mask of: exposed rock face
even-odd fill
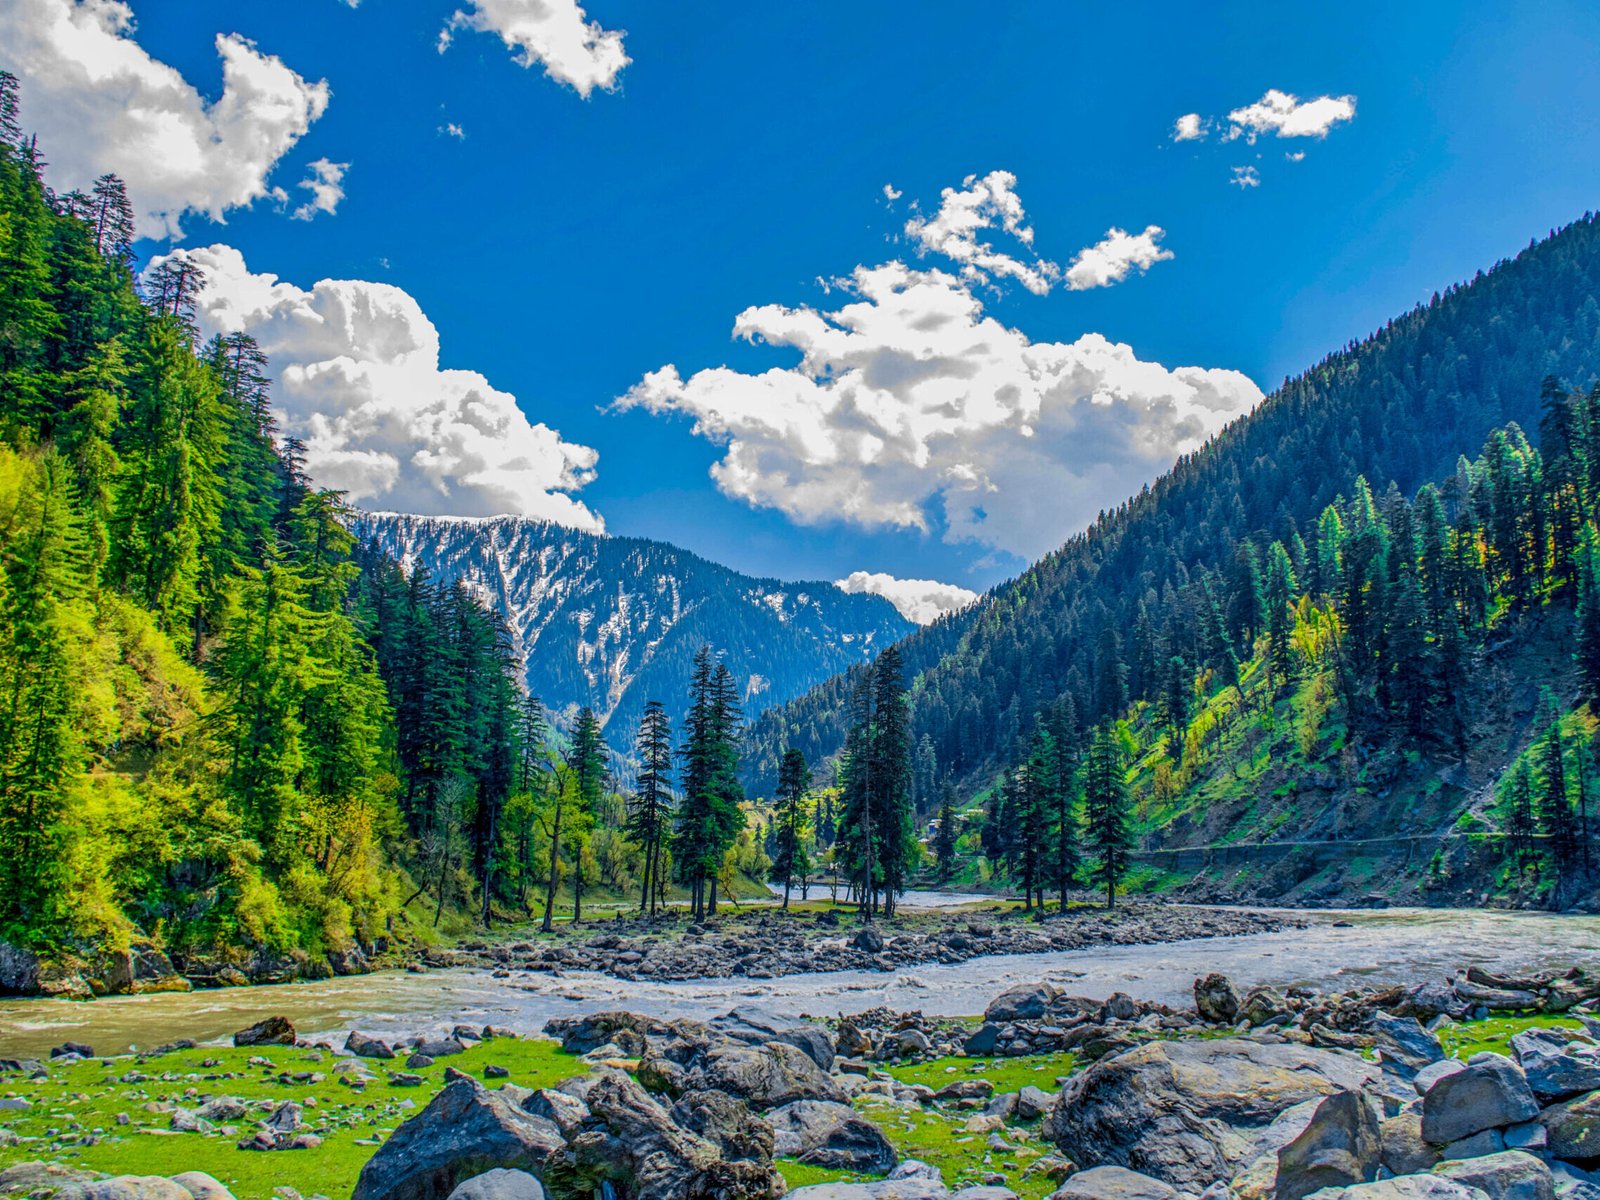
[[[1548,1151],[1554,1156],[1566,1160],[1586,1160],[1600,1157],[1600,1091],[1546,1108],[1539,1116],[1546,1130]]]
[[[1175,1200],[1176,1190],[1162,1181],[1116,1166],[1101,1166],[1077,1173],[1051,1194],[1048,1200]]]
[[[785,1043],[774,1042],[755,1046],[734,1044],[716,1047],[701,1057],[689,1072],[685,1083],[692,1089],[713,1089],[729,1093],[762,1110],[806,1099],[846,1102],[848,1098],[835,1080],[821,1071],[805,1052]]]
[[[272,1016],[232,1035],[234,1047],[247,1047],[271,1045],[294,1045],[296,1038],[295,1028],[287,1018],[280,1016]]]
[[[772,1041],[786,1043],[804,1051],[822,1071],[831,1071],[836,1055],[835,1041],[824,1027],[810,1022],[798,1022],[777,1016],[755,1007],[742,1006],[721,1017],[713,1019],[709,1026],[718,1034],[751,1044],[760,1044]]]
[[[1422,1139],[1420,1109],[1412,1108],[1380,1123],[1382,1165],[1395,1176],[1428,1172],[1440,1159],[1440,1150]]]
[[[524,1171],[497,1168],[462,1182],[451,1193],[448,1200],[547,1200],[547,1194],[538,1179]]]
[[[1224,975],[1213,973],[1195,981],[1194,990],[1196,1008],[1203,1020],[1216,1024],[1232,1024],[1238,1019],[1241,1006],[1239,994],[1231,981]]]
[[[1536,1028],[1522,1032],[1512,1039],[1512,1048],[1534,1094],[1541,1102],[1550,1103],[1600,1089],[1600,1049],[1591,1046],[1577,1047],[1570,1044],[1566,1031]]]
[[[1277,1200],[1298,1200],[1325,1187],[1339,1187],[1373,1181],[1377,1176],[1381,1157],[1381,1139],[1377,1115],[1366,1098],[1358,1093],[1346,1091],[1335,1094],[1320,1102],[1302,1133],[1278,1151]]]
[[[420,1114],[400,1126],[361,1171],[352,1200],[445,1200],[461,1182],[496,1168],[516,1168],[540,1174],[548,1157],[564,1148],[559,1130],[550,1122],[526,1112],[471,1079],[460,1078],[446,1086]]]
[[[714,1144],[725,1159],[770,1163],[774,1153],[775,1137],[773,1127],[751,1113],[746,1105],[725,1093],[718,1091],[691,1091],[680,1097],[671,1110],[672,1119],[681,1127]]]
[[[1533,1155],[1520,1151],[1512,1150],[1481,1157],[1441,1163],[1434,1168],[1434,1174],[1453,1181],[1481,1189],[1493,1200],[1554,1200],[1555,1192],[1554,1178],[1549,1166]]]
[[[1260,1152],[1254,1136],[1290,1107],[1342,1091],[1360,1091],[1375,1079],[1378,1068],[1354,1055],[1293,1044],[1270,1044],[1241,1039],[1152,1043],[1096,1063],[1065,1086],[1052,1112],[1047,1130],[1063,1153],[1075,1162],[1124,1166],[1196,1193],[1216,1180],[1230,1177]]]
[[[1522,1069],[1515,1062],[1498,1054],[1484,1053],[1473,1056],[1465,1070],[1445,1076],[1434,1083],[1423,1098],[1422,1137],[1434,1145],[1446,1145],[1486,1130],[1504,1127],[1528,1120],[1540,1111]]]

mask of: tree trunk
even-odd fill
[[[550,933],[553,929],[553,913],[554,901],[559,879],[559,843],[562,809],[558,800],[554,819],[550,850],[550,870],[542,928],[543,932]]]

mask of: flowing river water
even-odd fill
[[[201,1042],[221,1039],[270,1014],[288,1015],[303,1035],[341,1037],[351,1028],[386,1037],[458,1024],[498,1024],[526,1033],[537,1032],[549,1018],[621,1007],[654,1015],[707,1017],[747,1004],[785,1015],[850,1013],[879,1005],[937,1015],[980,1014],[991,997],[1015,983],[1048,980],[1076,994],[1102,998],[1115,991],[1175,1005],[1189,1002],[1195,977],[1219,970],[1243,986],[1308,984],[1324,988],[1444,980],[1473,963],[1508,971],[1600,964],[1600,917],[1455,910],[1397,910],[1292,913],[1308,927],[1235,937],[973,959],[959,964],[929,964],[888,973],[855,971],[793,975],[764,981],[739,977],[675,982],[616,979],[599,973],[515,973],[504,979],[480,969],[396,972],[276,986],[104,998],[89,1002],[30,999],[0,1000],[0,1057],[40,1056],[65,1040],[87,1042],[106,1055],[186,1037]]]

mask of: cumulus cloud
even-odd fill
[[[327,82],[309,82],[277,58],[237,34],[218,34],[214,44],[222,62],[222,93],[208,101],[176,69],[151,57],[134,38],[134,13],[122,0],[9,0],[0,6],[0,65],[22,79],[25,126],[40,133],[51,181],[59,190],[85,189],[104,171],[116,172],[127,183],[142,236],[177,238],[185,213],[201,213],[221,222],[227,212],[265,197],[286,201],[286,193],[267,182],[274,167],[326,110],[330,94]]]
[[[724,449],[710,472],[721,492],[755,506],[777,509],[801,524],[842,520],[867,528],[931,529],[940,517],[946,542],[973,541],[1030,559],[1050,550],[1260,401],[1260,388],[1238,371],[1167,366],[1138,359],[1131,348],[1091,332],[1070,343],[1034,342],[985,313],[969,278],[894,262],[857,269],[845,284],[853,299],[834,310],[770,305],[748,308],[735,319],[734,336],[800,353],[798,364],[750,374],[719,366],[684,377],[673,364],[649,373],[617,402],[620,408],[688,416],[696,433]]]
[[[301,220],[310,220],[318,213],[334,214],[344,197],[343,181],[350,164],[333,162],[325,157],[308,163],[309,176],[298,185],[302,189],[309,190],[312,194],[308,200],[294,211],[293,218]]]
[[[1270,134],[1280,138],[1304,137],[1325,138],[1334,125],[1355,119],[1356,96],[1322,96],[1303,102],[1295,95],[1270,88],[1258,102],[1231,110],[1228,115],[1230,127],[1226,137],[1230,140],[1242,137],[1252,143],[1260,136]]]
[[[1070,290],[1083,290],[1114,285],[1125,279],[1134,268],[1144,272],[1155,263],[1173,259],[1173,253],[1157,244],[1166,232],[1158,226],[1149,225],[1141,234],[1133,235],[1120,228],[1112,227],[1100,242],[1079,252],[1064,275]]]
[[[1196,140],[1202,140],[1208,135],[1207,122],[1203,121],[1199,113],[1188,113],[1182,115],[1176,120],[1171,136],[1172,140],[1176,142]]]
[[[1258,169],[1252,165],[1245,166],[1233,166],[1230,181],[1231,185],[1238,186],[1242,190],[1260,187],[1260,177]]]
[[[498,390],[476,371],[441,368],[438,331],[411,296],[396,286],[367,281],[320,280],[309,291],[249,269],[239,251],[224,244],[175,252],[203,270],[206,281],[197,301],[202,334],[242,331],[252,334],[270,357],[276,407],[283,433],[304,439],[307,470],[319,485],[346,490],[351,500],[366,507],[435,515],[484,516],[512,512],[597,532],[604,528],[599,517],[572,495],[595,477],[596,451],[566,441],[547,425],[530,423],[511,394]]]
[[[527,69],[541,64],[549,77],[570,86],[586,99],[596,87],[606,90],[614,89],[618,75],[631,61],[623,47],[624,32],[604,29],[599,22],[590,20],[577,0],[469,0],[469,8],[457,9],[439,36],[438,49],[442,53],[451,45],[455,32],[462,29],[497,34],[512,53],[516,62]]]
[[[906,223],[905,232],[922,251],[939,253],[959,264],[965,277],[984,284],[994,277],[1014,278],[1034,294],[1045,295],[1060,272],[1059,265],[1029,253],[1027,262],[1003,251],[978,236],[985,231],[997,228],[1031,251],[1035,232],[1026,222],[1024,208],[1015,190],[1016,176],[1009,171],[995,170],[982,177],[968,175],[960,189],[944,188],[939,209],[933,217],[914,216]]]
[[[882,187],[882,192],[887,202],[892,203],[900,199],[903,195],[903,191],[894,188],[892,184],[886,184]]]
[[[845,593],[879,595],[890,601],[903,617],[917,625],[928,625],[940,617],[959,610],[977,599],[977,593],[965,588],[933,580],[897,578],[889,574],[857,571],[835,583]]]

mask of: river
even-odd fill
[[[955,965],[931,964],[889,974],[858,971],[795,975],[769,980],[734,978],[681,982],[624,981],[594,973],[517,973],[499,980],[486,970],[458,969],[415,974],[395,972],[306,983],[70,1002],[38,999],[0,1000],[0,1057],[40,1056],[65,1040],[86,1042],[105,1055],[185,1037],[203,1042],[220,1039],[270,1014],[287,1015],[304,1035],[340,1037],[353,1026],[382,1037],[465,1024],[495,1024],[534,1033],[551,1017],[623,1007],[660,1016],[710,1016],[747,1003],[788,1015],[850,1013],[878,1005],[945,1016],[980,1013],[990,998],[1016,982],[1048,980],[1076,994],[1102,998],[1115,991],[1175,1005],[1189,1002],[1195,977],[1220,970],[1244,986],[1305,984],[1330,987],[1442,980],[1475,963],[1513,971],[1600,963],[1600,917],[1451,910],[1399,910],[1293,913],[1310,927],[1237,937],[975,959]]]

